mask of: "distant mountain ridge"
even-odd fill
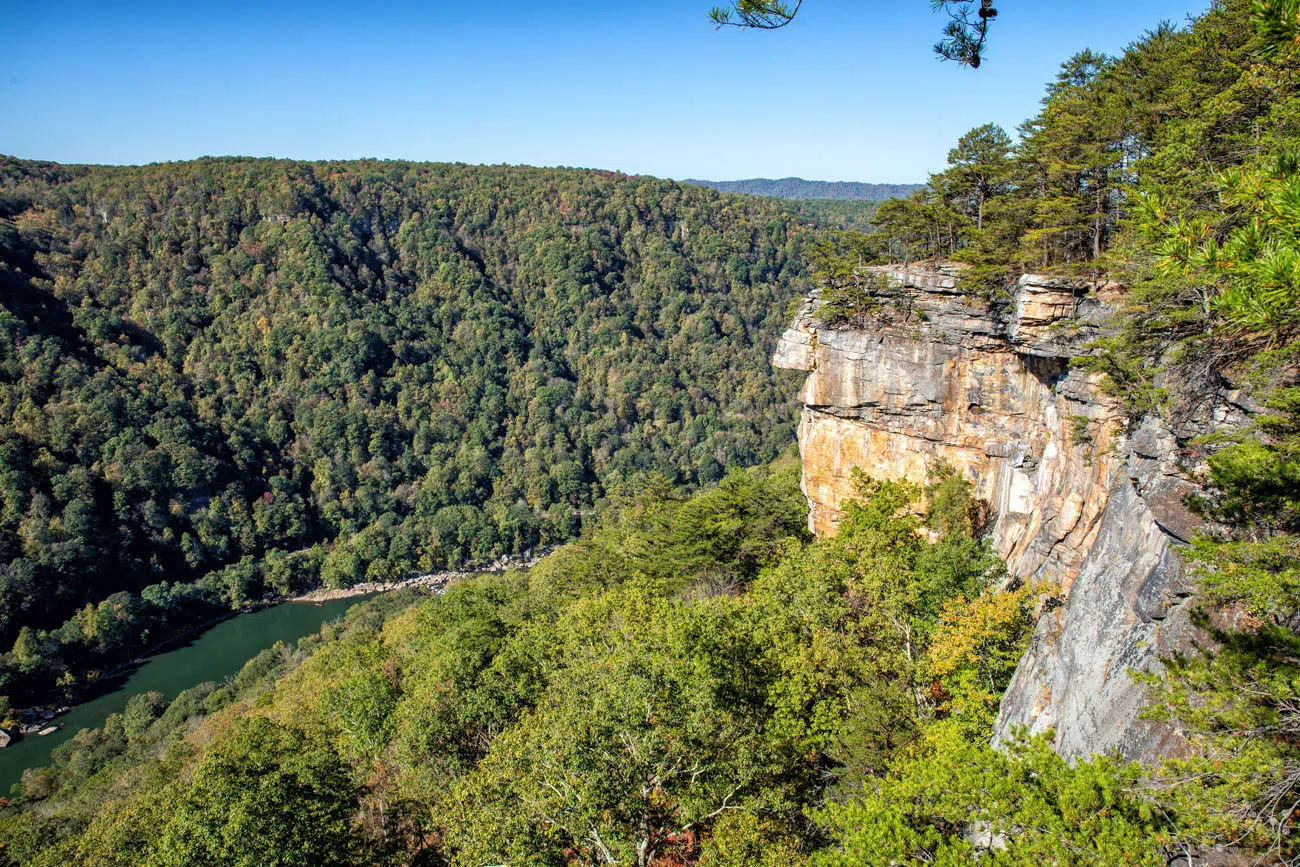
[[[926,185],[920,184],[883,184],[846,181],[811,181],[795,177],[778,179],[759,178],[731,181],[717,181],[686,179],[681,182],[715,189],[719,191],[788,199],[832,199],[881,201],[892,198],[903,198]]]

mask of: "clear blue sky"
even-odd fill
[[[758,176],[893,182],[919,181],[943,164],[947,150],[962,131],[991,120],[1012,128],[1035,111],[1044,84],[1065,57],[1085,47],[1114,53],[1162,19],[1178,21],[1207,7],[1207,0],[1003,0],[986,65],[975,72],[937,61],[930,51],[944,20],[923,0],[808,0],[796,23],[776,33],[715,31],[706,20],[710,0],[666,0],[660,3],[558,2],[313,2],[6,0],[6,49],[0,57],[0,153],[70,162],[136,163],[230,154],[308,158],[388,157],[421,160],[585,166],[680,178],[734,179]]]

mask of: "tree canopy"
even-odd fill
[[[727,468],[769,460],[790,440],[796,420],[792,389],[767,364],[789,300],[808,286],[798,252],[823,218],[765,200],[722,195],[699,187],[605,172],[356,161],[327,163],[221,158],[137,168],[63,167],[6,158],[0,162],[0,638],[16,650],[0,663],[0,692],[28,702],[64,679],[120,661],[185,626],[266,595],[437,571],[572,539],[618,487],[655,471],[683,484],[718,481]]]

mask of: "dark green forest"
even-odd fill
[[[875,217],[882,202],[867,200],[829,199],[785,200],[785,207],[799,218],[825,228],[863,233],[872,233],[878,231]]]
[[[650,472],[685,485],[716,482],[727,468],[769,460],[793,439],[794,383],[778,381],[768,362],[789,299],[807,284],[799,255],[809,223],[770,203],[657,180],[590,171],[377,162],[319,163],[224,158],[132,168],[66,167],[4,158],[0,171],[0,636],[7,648],[0,693],[28,697],[157,641],[181,624],[274,593],[400,577],[552,545],[573,538],[611,490]]]

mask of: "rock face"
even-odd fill
[[[810,526],[818,535],[835,533],[845,501],[853,496],[851,472],[855,466],[872,476],[923,481],[929,464],[942,458],[964,472],[994,512],[993,542],[1016,580],[1042,582],[1055,599],[1041,613],[1034,638],[1003,700],[996,737],[1005,739],[1015,727],[1054,731],[1058,750],[1070,758],[1114,749],[1133,758],[1148,758],[1171,749],[1171,733],[1136,718],[1144,697],[1127,672],[1155,667],[1161,655],[1188,644],[1193,630],[1184,601],[1190,592],[1176,549],[1197,527],[1182,503],[1191,486],[1182,472],[1179,440],[1154,419],[1128,434],[1116,407],[1098,390],[1096,377],[1070,363],[1106,323],[1119,287],[1025,275],[1009,303],[996,305],[970,298],[956,289],[956,271],[880,269],[887,286],[880,311],[860,327],[830,328],[818,317],[819,298],[810,295],[776,350],[775,366],[808,371],[799,433]]]

